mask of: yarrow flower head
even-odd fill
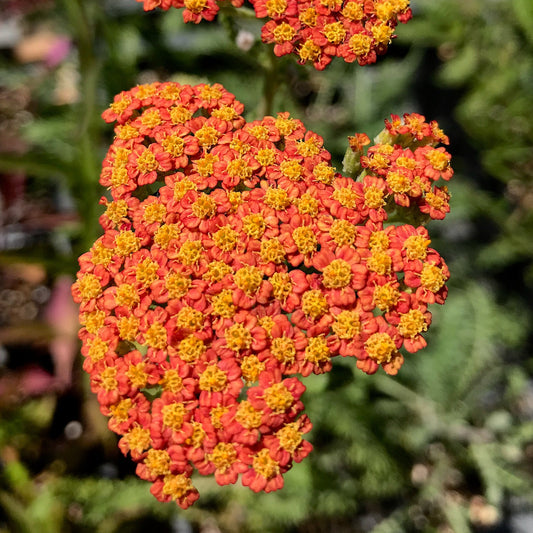
[[[309,63],[319,70],[323,70],[334,57],[339,57],[350,63],[357,61],[360,65],[375,63],[378,55],[384,54],[394,36],[394,32],[398,22],[406,23],[411,17],[410,0],[251,0],[256,17],[260,19],[268,19],[262,29],[261,35],[263,42],[274,44],[274,52],[277,56],[295,54],[301,64]],[[184,21],[198,23],[202,19],[213,20],[223,1],[205,0],[136,0],[143,3],[145,10],[151,10],[157,7],[167,10],[171,7],[182,8]],[[234,0],[230,3],[235,7],[242,7],[242,0]]]
[[[110,428],[121,436],[118,447],[138,463],[137,475],[152,483],[152,492],[160,501],[174,501],[185,509],[200,496],[190,480],[193,472],[213,476],[221,486],[238,480],[256,492],[281,489],[284,474],[312,450],[305,436],[312,429],[301,398],[305,388],[299,377],[330,372],[334,356],[352,357],[367,374],[380,368],[395,375],[407,355],[426,345],[423,335],[431,323],[430,303],[444,303],[449,272],[423,226],[388,224],[388,214],[393,203],[431,218],[443,218],[448,193],[431,185],[452,175],[447,152],[436,144],[448,141],[435,124],[413,114],[387,123],[387,135],[362,154],[370,139],[360,134],[351,141],[352,154],[358,151],[364,178],[355,180],[337,173],[319,135],[306,130],[302,123],[285,112],[248,123],[242,116],[244,106],[219,84],[191,86],[169,82],[138,86],[117,96],[102,117],[115,125],[115,138],[103,162],[100,182],[110,193],[100,201],[105,208],[100,220],[104,233],[79,260],[80,268],[71,292],[80,306],[83,364]]]

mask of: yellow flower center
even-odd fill
[[[170,117],[172,124],[176,125],[183,124],[192,118],[192,114],[190,110],[184,106],[178,105],[180,106],[175,106],[170,108]]]
[[[282,43],[290,41],[294,38],[296,34],[296,30],[289,24],[285,22],[283,22],[276,27],[273,32],[274,39],[276,43]]]
[[[203,313],[187,305],[181,309],[176,316],[176,327],[195,331],[202,328],[205,320]]]
[[[268,17],[273,18],[280,16],[284,14],[287,8],[287,0],[267,0],[266,5],[267,13]]]
[[[277,188],[269,187],[266,192],[264,201],[266,205],[276,210],[284,211],[291,203],[291,200],[286,190],[282,188]]]
[[[423,266],[421,274],[421,283],[425,288],[434,293],[438,292],[442,287],[446,281],[441,269],[435,265],[427,263]]]
[[[365,343],[365,348],[369,356],[379,364],[391,362],[392,356],[396,351],[396,347],[394,342],[390,336],[386,333],[382,333],[378,332],[371,335]]]
[[[168,292],[169,298],[173,299],[177,298],[181,298],[186,295],[191,285],[191,279],[179,273],[175,272],[171,272],[166,276],[165,283],[165,287]]]
[[[271,387],[267,388],[264,393],[264,398],[267,405],[274,413],[280,414],[288,410],[292,405],[294,401],[293,395],[291,393],[283,383],[274,383]]]
[[[90,312],[84,313],[79,317],[81,322],[89,333],[95,334],[103,327],[105,319],[108,314],[104,311],[98,309]]]
[[[206,347],[203,341],[192,334],[183,339],[179,344],[178,350],[178,354],[180,358],[184,361],[188,363],[193,363],[197,361],[203,354],[206,350]]]
[[[417,161],[412,158],[404,156],[400,156],[396,161],[396,164],[401,167],[406,168],[410,170],[414,170],[415,169],[417,164],[416,162]]]
[[[294,341],[290,338],[284,337],[278,337],[273,339],[271,344],[270,351],[275,358],[282,363],[289,364],[294,362],[296,354],[296,350]]]
[[[389,283],[383,284],[385,285],[375,287],[373,295],[373,301],[374,305],[378,307],[382,311],[387,312],[391,310],[398,302],[400,298],[400,293],[398,289],[394,287]]]
[[[216,232],[213,235],[213,240],[218,248],[225,252],[229,252],[235,248],[239,240],[239,233],[232,228],[232,227],[228,225],[222,227]]]
[[[387,234],[383,231],[375,231],[371,233],[369,240],[369,248],[373,251],[385,251],[389,248],[390,240]]]
[[[387,175],[386,179],[387,183],[390,187],[394,193],[400,194],[409,192],[411,188],[411,181],[408,176],[400,172],[394,171],[390,171]]]
[[[251,429],[258,428],[261,424],[262,415],[262,411],[256,410],[248,400],[245,400],[240,402],[240,403],[235,416],[235,420],[242,426],[247,429]]]
[[[172,429],[178,432],[182,427],[184,419],[186,413],[186,409],[183,403],[178,402],[174,402],[163,406],[162,410],[163,420],[163,425]]]
[[[221,417],[228,412],[229,409],[230,408],[222,405],[218,405],[211,409],[210,415],[211,423],[215,429],[221,429],[224,427],[222,422]]]
[[[148,288],[155,280],[160,279],[157,272],[159,268],[159,264],[153,261],[149,258],[147,258],[138,264],[135,269],[136,280],[143,285]]]
[[[83,301],[87,301],[97,297],[101,294],[102,289],[100,281],[96,275],[88,273],[81,277],[77,282],[81,297]]]
[[[313,319],[317,319],[327,312],[329,308],[327,301],[325,297],[320,290],[307,290],[302,296],[302,309],[305,315]]]
[[[222,280],[226,275],[233,272],[232,268],[228,265],[222,261],[213,261],[208,264],[207,271],[203,275],[203,279],[213,282],[217,282]]]
[[[156,475],[157,476],[170,474],[170,470],[171,458],[166,450],[160,450],[150,449],[147,453],[147,455],[144,460],[144,463],[152,475]]]
[[[139,303],[140,299],[139,295],[137,291],[133,285],[125,283],[118,286],[115,297],[115,301],[118,306],[124,306],[130,308]]]
[[[313,174],[316,180],[329,186],[333,181],[335,177],[335,168],[331,167],[328,163],[322,162],[315,166],[313,170]]]
[[[151,347],[155,349],[162,349],[166,348],[167,344],[167,331],[163,325],[158,323],[154,323],[147,330],[144,335],[146,343]]]
[[[351,245],[354,243],[357,231],[356,226],[348,221],[340,219],[338,219],[333,222],[329,231],[330,236],[338,246]]]
[[[227,347],[232,350],[237,351],[249,349],[253,341],[252,335],[248,329],[240,323],[234,324],[225,331],[225,336]]]
[[[350,38],[349,43],[350,48],[356,56],[365,56],[371,51],[372,47],[372,38],[365,34],[355,34]]]
[[[263,273],[259,268],[249,265],[240,268],[234,275],[235,284],[248,295],[252,295],[256,293],[261,285],[263,278]]]
[[[95,363],[103,359],[109,348],[107,342],[98,337],[96,337],[88,342],[88,356],[94,364]]]
[[[334,289],[346,287],[350,284],[352,278],[351,265],[343,259],[335,259],[323,270],[323,283],[326,288]]]
[[[174,200],[178,201],[182,199],[186,195],[188,191],[197,189],[196,185],[192,181],[186,178],[174,184],[174,195],[173,193]]]
[[[276,299],[284,303],[292,291],[292,282],[289,275],[290,274],[277,272],[270,277],[270,282],[273,288],[273,294]]]
[[[259,253],[262,261],[266,263],[271,262],[278,264],[282,263],[285,258],[285,250],[283,246],[277,238],[274,238],[269,240],[261,242],[261,247]]]
[[[227,166],[226,171],[230,177],[237,177],[243,180],[249,179],[253,173],[253,168],[249,166],[247,162],[244,159],[238,158],[229,162]]]
[[[139,250],[140,248],[140,240],[132,231],[126,230],[127,231],[122,231],[116,235],[115,240],[115,248],[118,255],[125,257]]]
[[[223,94],[219,87],[213,86],[207,84],[202,87],[200,92],[200,96],[202,100],[210,101],[211,100],[217,100],[221,98]]]
[[[108,204],[106,210],[106,214],[111,221],[116,226],[127,216],[128,212],[128,208],[127,203],[123,200],[116,200]]]
[[[342,310],[335,318],[335,323],[331,326],[334,333],[341,339],[350,340],[357,336],[361,331],[361,324],[359,315],[356,311]]]
[[[290,180],[293,181],[298,181],[302,179],[303,167],[299,162],[294,160],[289,159],[281,162],[280,167],[279,167],[282,174]]]
[[[258,323],[267,333],[270,336],[272,328],[275,325],[274,321],[271,316],[266,315],[258,319]]]
[[[234,444],[230,443],[220,442],[214,448],[212,453],[208,455],[208,459],[214,464],[216,468],[219,472],[223,473],[228,470],[237,459],[237,453]]]
[[[115,367],[105,367],[100,373],[101,387],[107,391],[111,391],[116,389],[118,385],[118,381],[116,380],[117,368]]]
[[[118,329],[120,338],[131,342],[135,341],[139,330],[139,319],[134,316],[124,316],[119,319],[118,325]]]
[[[101,241],[97,241],[92,247],[91,250],[92,258],[92,262],[96,265],[101,264],[99,265],[107,266],[111,262],[113,254],[112,250],[107,248],[103,245]]]
[[[299,19],[302,24],[309,27],[315,27],[317,23],[317,14],[315,8],[310,7],[303,11],[299,15]]]
[[[305,226],[301,226],[296,228],[292,233],[292,236],[300,253],[303,254],[310,254],[316,251],[318,245],[318,241],[314,231],[311,227]]]
[[[148,127],[153,128],[161,124],[161,117],[159,111],[156,109],[150,109],[145,111],[140,118],[143,125]]]
[[[351,209],[355,208],[357,204],[357,193],[353,190],[347,187],[343,187],[338,189],[335,189],[332,195],[332,198],[340,203],[343,207]]]
[[[164,205],[157,202],[153,202],[144,206],[143,220],[146,224],[150,224],[163,221],[166,215],[166,208]]]
[[[425,196],[425,201],[426,199],[427,204],[436,209],[440,209],[441,208],[445,205],[445,201],[442,197],[431,192],[427,192]]]
[[[127,96],[123,96],[118,99],[118,100],[114,102],[109,106],[112,111],[118,115],[122,114],[127,108],[131,103],[131,98],[128,94]]]
[[[157,170],[159,166],[159,164],[154,154],[150,150],[146,149],[137,159],[137,166],[138,170],[142,173],[148,173]]]
[[[433,168],[440,171],[446,171],[449,167],[449,159],[446,153],[435,149],[427,153],[426,156],[430,163]]]
[[[201,241],[186,241],[182,246],[178,254],[177,255],[177,259],[184,265],[191,266],[198,262],[202,256],[203,248]]]
[[[342,43],[346,35],[346,31],[343,26],[342,22],[334,22],[324,26],[323,33],[325,35],[329,42],[335,45]]]
[[[213,127],[208,125],[203,125],[200,129],[196,131],[195,136],[198,140],[199,144],[202,148],[208,148],[216,144],[221,134]]]
[[[185,8],[193,13],[197,14],[201,12],[206,6],[207,4],[207,0],[184,0],[184,4]]]
[[[194,448],[199,448],[202,444],[205,438],[206,434],[205,430],[200,422],[193,421],[191,422],[193,429],[192,436],[186,439],[185,444]]]
[[[353,22],[357,22],[363,18],[364,14],[363,6],[358,2],[355,1],[346,3],[342,11],[342,15],[347,19]]]
[[[110,412],[112,417],[115,421],[119,423],[127,421],[129,417],[129,411],[133,406],[133,402],[129,397],[120,401],[116,404],[109,407]]]
[[[192,211],[194,215],[198,218],[205,219],[209,218],[215,215],[217,211],[217,204],[208,194],[202,193],[195,201],[192,205]]]
[[[376,273],[380,275],[386,275],[391,273],[392,267],[392,259],[386,252],[379,250],[373,250],[372,255],[368,258],[367,263],[367,268],[371,271]]]
[[[126,375],[130,381],[133,386],[139,389],[146,387],[148,375],[145,371],[145,362],[141,362],[135,365],[130,365],[126,373]]]
[[[259,360],[259,359],[256,355],[252,354],[243,358],[241,362],[241,367],[242,377],[248,385],[257,381],[261,372],[265,369],[265,364]]]
[[[256,157],[255,158],[261,166],[268,166],[274,164],[276,160],[276,153],[273,149],[266,148],[258,150]]]
[[[183,138],[175,134],[171,134],[164,139],[161,143],[165,151],[170,154],[174,157],[179,157],[183,155],[185,146],[185,142]]]
[[[318,200],[308,193],[304,193],[296,202],[298,210],[302,214],[307,214],[315,218],[318,213],[319,209],[319,204]]]
[[[123,437],[127,444],[130,450],[140,453],[150,447],[151,443],[150,430],[137,425],[136,425],[127,433]]]
[[[365,205],[371,209],[378,209],[384,206],[385,202],[383,198],[385,192],[376,186],[371,186],[364,189],[364,197]]]
[[[322,336],[318,337],[313,337],[309,338],[308,345],[305,349],[305,360],[315,365],[328,362],[331,357],[331,353],[327,345],[325,337]]]
[[[412,260],[417,260],[415,259],[423,260],[427,257],[427,247],[432,242],[421,235],[412,235],[406,239],[403,245],[403,248],[405,251],[407,259]]]
[[[243,217],[243,231],[250,237],[256,239],[260,239],[263,235],[266,228],[266,224],[264,218],[259,214],[250,214]]]
[[[413,338],[423,331],[427,331],[428,325],[422,312],[417,309],[412,309],[407,313],[401,315],[398,330],[403,337],[409,338]]]
[[[209,392],[219,392],[225,389],[227,382],[227,377],[226,373],[222,370],[215,364],[210,364],[199,377],[198,385],[201,390]]]
[[[183,381],[176,369],[168,369],[160,380],[159,383],[164,391],[175,393],[181,391],[183,387]]]
[[[275,436],[279,439],[280,447],[293,454],[302,442],[302,433],[298,429],[298,423],[294,422],[293,423],[289,423],[276,432]]]
[[[394,29],[387,24],[375,24],[371,29],[372,35],[376,43],[386,45],[390,44],[393,33],[394,33]]]
[[[252,467],[254,471],[262,477],[268,480],[273,478],[277,476],[280,472],[279,463],[270,457],[268,448],[264,448],[258,452],[255,456],[253,460]]]
[[[233,291],[230,289],[224,289],[218,294],[213,297],[211,302],[213,314],[225,318],[230,318],[234,316],[236,309],[236,307],[233,302]]]
[[[178,474],[174,475],[170,474],[164,477],[164,482],[162,490],[163,494],[170,497],[175,500],[179,500],[183,499],[186,495],[194,489],[190,478],[183,474]]]
[[[298,53],[300,57],[303,62],[309,61],[316,62],[320,56],[321,52],[320,46],[315,43],[312,39],[307,39],[303,44],[299,50]]]
[[[294,119],[290,118],[285,118],[278,115],[275,121],[275,126],[279,132],[281,136],[285,137],[291,134],[296,130],[297,124]]]
[[[163,249],[167,249],[171,241],[179,237],[180,232],[176,224],[164,224],[158,228],[154,236],[154,241],[157,245]]]

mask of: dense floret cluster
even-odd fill
[[[107,122],[116,122],[114,140],[104,160],[100,183],[110,191],[100,220],[104,233],[80,259],[80,270],[72,291],[80,307],[82,352],[92,388],[113,431],[120,435],[119,448],[138,462],[137,475],[153,483],[151,491],[161,501],[175,500],[184,509],[199,497],[190,479],[194,470],[203,475],[213,474],[220,485],[241,482],[255,491],[280,489],[285,472],[309,453],[312,445],[303,438],[312,429],[301,399],[305,388],[298,377],[329,372],[334,356],[352,357],[361,370],[371,374],[381,366],[388,374],[396,374],[406,355],[427,345],[422,335],[432,322],[428,304],[445,302],[449,272],[441,256],[432,248],[426,228],[386,223],[392,208],[407,209],[420,217],[443,218],[448,209],[446,188],[437,188],[435,181],[452,177],[448,153],[436,144],[448,141],[435,123],[428,123],[419,115],[391,118],[377,144],[363,151],[369,140],[364,134],[350,138],[352,152],[363,170],[359,180],[341,176],[332,166],[322,138],[285,113],[246,123],[242,104],[219,84],[181,85],[169,82],[140,86],[120,94],[103,116]]]
[[[361,65],[374,63],[378,55],[385,53],[393,37],[398,22],[406,23],[412,15],[408,0],[251,0],[257,18],[268,19],[262,29],[262,41],[274,44],[274,53],[278,56],[295,53],[300,63],[311,63],[319,70],[323,70],[331,61],[333,57],[339,57],[350,63],[356,61]],[[184,21],[199,23],[202,19],[213,20],[224,1],[210,0],[136,0],[143,3],[145,10],[151,10],[157,7],[167,10],[171,7],[182,8]],[[244,0],[231,0],[233,7],[241,7]]]

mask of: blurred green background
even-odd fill
[[[398,533],[533,532],[533,361],[532,346],[533,252],[533,4],[530,0],[412,0],[414,20],[397,28],[397,38],[376,65],[364,67],[336,60],[323,73],[299,66],[291,57],[273,61],[272,50],[258,41],[260,22],[219,17],[216,22],[184,25],[179,10],[143,12],[141,4],[131,0],[0,0],[0,533],[118,533],[143,532],[152,527],[161,533],[348,532]],[[397,377],[363,375],[348,360],[337,361],[331,374],[306,379],[305,408],[313,421],[313,454],[287,474],[283,491],[257,495],[240,486],[219,488],[210,477],[196,480],[202,499],[187,512],[155,500],[149,493],[149,484],[134,478],[134,465],[121,455],[83,375],[77,340],[77,311],[70,299],[70,284],[77,269],[77,260],[99,233],[99,168],[113,132],[99,117],[116,93],[139,83],[172,79],[183,83],[220,82],[246,105],[249,118],[287,110],[323,137],[340,170],[347,136],[359,131],[375,136],[390,113],[418,112],[439,123],[450,137],[455,176],[450,184],[452,211],[446,221],[430,227],[434,245],[446,259],[452,272],[448,302],[435,311],[427,349],[409,358]]]

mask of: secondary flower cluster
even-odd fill
[[[392,39],[398,22],[406,23],[412,15],[408,0],[251,0],[257,18],[265,18],[269,19],[262,28],[262,41],[274,44],[274,53],[278,56],[295,53],[301,63],[311,62],[317,70],[323,70],[331,61],[333,57],[339,57],[350,63],[356,61],[361,65],[374,63],[378,55],[385,53]],[[183,17],[186,22],[192,21],[198,24],[202,19],[213,20],[220,7],[216,0],[136,0],[143,3],[145,11],[159,7],[166,10],[171,7],[184,8]],[[241,7],[244,0],[232,0],[232,6]]]
[[[416,352],[427,344],[422,335],[432,322],[428,304],[444,302],[449,271],[423,227],[386,225],[388,203],[397,202],[441,219],[445,209],[426,209],[434,180],[451,177],[447,152],[434,146],[446,139],[435,123],[427,124],[421,116],[393,117],[379,143],[360,156],[364,177],[359,181],[339,175],[332,166],[322,138],[285,113],[246,123],[242,104],[219,84],[181,85],[169,82],[140,86],[118,95],[102,117],[115,125],[116,136],[104,160],[100,183],[111,191],[100,220],[104,233],[80,259],[80,270],[72,291],[79,305],[84,366],[111,429],[120,435],[119,448],[138,462],[137,475],[153,483],[151,491],[161,501],[175,500],[184,509],[199,497],[190,479],[194,470],[205,475],[213,473],[219,485],[234,483],[242,473],[242,483],[255,491],[280,489],[285,472],[309,453],[312,445],[303,438],[312,428],[300,398],[306,388],[296,376],[329,372],[334,355],[353,357],[361,370],[373,374],[380,366],[391,375],[397,373],[406,353]],[[369,138],[361,134],[350,139],[353,151],[361,154]],[[406,179],[401,188],[393,177],[397,173]]]

